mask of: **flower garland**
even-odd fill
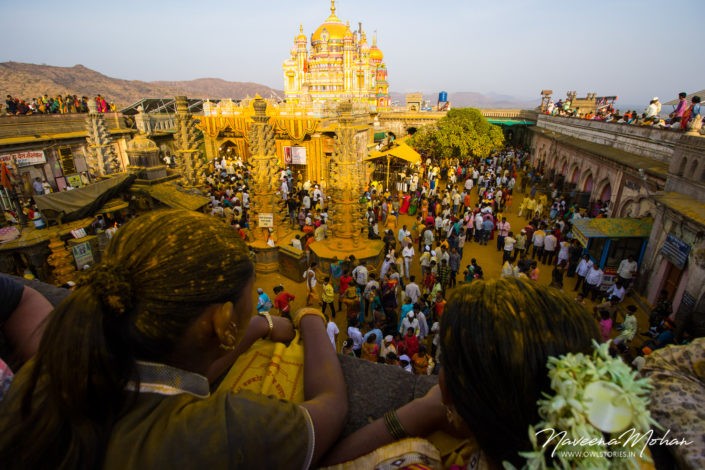
[[[648,455],[641,453],[646,444],[640,437],[649,432],[651,426],[661,428],[651,417],[647,408],[649,391],[653,388],[647,379],[637,377],[637,373],[620,359],[611,357],[609,353],[609,342],[601,344],[593,341],[594,350],[592,356],[571,353],[557,357],[550,357],[547,364],[552,389],[556,392],[553,396],[546,394],[538,401],[540,422],[528,428],[533,451],[520,453],[527,461],[523,468],[528,470],[639,469],[638,456],[648,461]],[[505,469],[513,469],[512,465],[505,461]]]

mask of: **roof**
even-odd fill
[[[560,134],[555,134],[537,127],[530,127],[532,132],[536,132],[556,141],[578,149],[586,151],[598,156],[602,156],[637,170],[641,168],[648,174],[665,179],[667,175],[669,164],[657,160],[632,153],[607,145],[594,143],[581,139]]]
[[[650,236],[651,230],[653,223],[653,218],[648,217],[640,218],[598,218],[573,220],[573,228],[576,229],[587,238],[599,237],[620,238],[631,238],[635,237],[646,238]]]
[[[69,191],[57,192],[41,195],[35,195],[34,199],[40,211],[52,210],[65,213],[63,221],[71,221],[90,216],[100,210],[103,205],[116,198],[122,192],[131,186],[136,177],[127,173],[118,173],[102,180]]]
[[[151,197],[174,209],[197,210],[209,203],[209,199],[203,196],[187,193],[179,187],[172,183],[168,182],[145,187],[144,191],[148,193]]]
[[[663,194],[658,194],[653,197],[657,200],[656,201],[679,213],[692,220],[701,226],[705,226],[705,204],[685,195],[673,192],[667,192]]]
[[[702,99],[700,100],[705,100],[705,90],[703,90],[690,94],[686,95],[686,100],[689,104],[690,102],[692,97],[694,96],[698,96]],[[666,105],[672,105],[674,106],[678,104],[679,100],[677,97],[676,99],[663,103]]]
[[[375,151],[371,152],[369,156],[363,160],[371,160],[388,156],[398,158],[413,163],[418,163],[420,160],[420,154],[408,145],[402,142],[397,146],[383,152]]]

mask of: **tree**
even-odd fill
[[[472,108],[451,109],[446,115],[438,121],[437,125],[423,126],[410,138],[410,145],[423,152],[443,158],[458,158],[471,155],[482,158],[489,156],[493,151],[500,150],[504,145],[504,136],[500,127],[489,123],[478,109]]]

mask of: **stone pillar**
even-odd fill
[[[176,106],[176,132],[174,136],[176,147],[177,163],[177,167],[181,173],[183,185],[187,187],[201,187],[205,185],[205,177],[206,163],[203,158],[198,149],[197,132],[194,121],[191,114],[188,109],[188,102],[185,96],[175,96]]]
[[[338,250],[355,249],[359,247],[361,242],[362,219],[364,212],[364,208],[359,199],[364,190],[365,164],[358,149],[357,135],[358,131],[355,127],[353,121],[351,101],[347,100],[340,103],[338,108],[340,114],[337,132],[336,154],[331,158],[330,176],[328,188],[332,201],[329,212],[330,224],[332,235],[332,247]]]
[[[247,138],[251,154],[252,173],[253,181],[250,208],[251,206],[252,233],[256,242],[266,243],[268,227],[259,227],[259,214],[272,214],[273,220],[273,229],[279,238],[283,237],[286,216],[279,212],[277,192],[278,187],[277,182],[278,160],[276,153],[274,128],[269,122],[269,118],[266,114],[267,103],[261,97],[257,96],[253,104],[254,110],[253,123],[248,132]]]
[[[122,171],[118,157],[112,145],[112,139],[106,127],[104,113],[97,112],[97,106],[95,100],[88,100],[88,105],[89,113],[86,119],[86,126],[88,135],[87,140],[87,155],[86,162],[91,173],[95,176],[103,176]]]

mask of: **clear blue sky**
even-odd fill
[[[539,98],[540,89],[553,89],[557,96],[564,96],[567,90],[577,90],[579,97],[592,90],[600,95],[618,95],[620,104],[646,105],[655,94],[664,102],[674,98],[679,91],[693,92],[705,88],[705,62],[697,57],[702,44],[702,28],[698,23],[705,11],[705,0],[438,0],[337,0],[337,16],[353,26],[360,20],[368,34],[378,31],[378,45],[384,53],[392,91],[470,91],[505,94],[525,99]],[[0,59],[63,66],[81,64],[112,77],[145,80],[185,80],[206,77],[262,83],[279,89],[283,87],[281,64],[288,56],[300,22],[308,36],[329,14],[330,0],[310,0],[295,2],[288,0],[150,0],[111,2],[104,0],[0,0],[0,13],[3,19]]]

